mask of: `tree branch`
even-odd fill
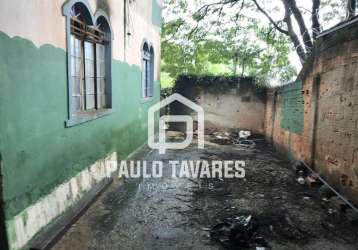
[[[312,50],[313,46],[312,40],[309,32],[305,24],[302,14],[297,6],[296,1],[297,0],[284,0],[284,2],[286,2],[294,16],[298,24],[306,51],[308,52]]]
[[[313,0],[312,11],[312,39],[315,41],[317,37],[320,33],[321,32],[321,28],[319,20],[319,16],[320,0]]]
[[[210,4],[206,4],[202,6],[196,11],[192,15],[192,16],[196,21],[197,22],[195,27],[188,33],[187,38],[191,39],[194,34],[199,30],[199,22],[205,18],[209,13],[211,7],[220,5],[221,6],[215,9],[214,10],[218,13],[218,17],[215,23],[219,23],[219,21],[223,13],[224,6],[231,4],[230,8],[231,7],[232,7],[240,1],[241,0],[222,0],[224,1],[215,2]],[[211,29],[214,24],[210,24],[212,25],[209,27],[209,31]]]
[[[225,0],[227,1],[223,1],[215,2],[210,4],[206,4],[202,6],[196,11],[195,12],[192,16],[195,16],[199,14],[201,15],[199,20],[203,19],[208,12],[210,8],[211,7],[217,5],[221,5],[223,6],[231,3],[235,3],[239,1],[240,0]],[[200,14],[204,9],[204,15],[203,15]]]
[[[356,4],[357,6],[356,0],[348,0],[347,3],[347,19],[350,19],[354,17],[355,16],[356,8]]]
[[[294,31],[292,24],[291,13],[290,7],[289,6],[285,0],[283,0],[283,1],[285,8],[285,21],[287,25],[289,34],[289,36],[294,45],[296,51],[299,57],[302,64],[305,62],[306,58],[306,53],[302,46],[300,41],[298,37]]]
[[[265,15],[268,19],[274,26],[278,31],[286,35],[289,35],[289,32],[286,30],[285,30],[278,26],[278,25],[264,9],[260,6],[256,0],[253,0],[253,1],[255,4],[258,10]]]

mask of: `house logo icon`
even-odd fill
[[[153,149],[158,149],[160,154],[165,154],[167,149],[183,149],[187,147],[192,143],[193,137],[193,126],[194,122],[192,116],[186,115],[167,115],[159,117],[159,137],[158,142],[155,142],[155,113],[160,111],[164,107],[170,104],[175,101],[179,102],[188,107],[192,110],[197,113],[198,135],[197,137],[198,141],[198,148],[203,149],[204,147],[204,111],[202,107],[196,104],[190,100],[179,94],[176,93],[159,102],[150,107],[148,111],[148,146]],[[186,123],[186,137],[184,141],[178,142],[166,142],[166,137],[165,124],[168,122],[182,122]]]

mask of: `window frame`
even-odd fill
[[[68,118],[65,122],[65,127],[70,127],[102,117],[113,113],[112,106],[112,76],[111,72],[112,56],[112,47],[113,33],[110,21],[106,13],[99,8],[94,15],[90,11],[91,9],[87,0],[69,0],[63,7],[63,14],[66,18],[66,30],[67,52],[67,77],[68,99]],[[73,71],[71,61],[71,44],[72,28],[71,24],[73,16],[71,12],[72,8],[75,4],[79,4],[83,9],[87,25],[91,27],[99,22],[106,21],[105,42],[104,58],[105,76],[104,86],[105,92],[104,94],[105,98],[105,108],[99,107],[99,95],[101,94],[97,82],[97,61],[96,52],[98,43],[93,42],[94,46],[94,72],[95,108],[93,109],[80,111],[76,110],[72,101],[73,91],[75,85],[72,76]],[[82,45],[83,40],[80,40]],[[85,82],[83,86],[86,86]],[[85,100],[86,96],[84,96]]]
[[[144,39],[141,46],[141,96],[142,102],[150,101],[154,98],[155,72],[155,56],[154,52],[153,45],[145,39]],[[148,87],[146,86],[145,79],[149,79]],[[152,92],[148,95],[146,93],[148,89]],[[146,69],[146,67],[144,62],[147,62],[148,65]],[[145,50],[145,47],[147,47],[147,50]],[[148,75],[145,75],[146,73],[147,72]]]

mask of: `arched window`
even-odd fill
[[[68,44],[69,51],[68,55],[69,91],[69,119],[66,124],[70,126],[96,118],[107,113],[111,108],[111,59],[112,55],[111,44],[112,38],[110,25],[107,17],[100,11],[94,18],[89,11],[87,1],[78,1],[72,0],[72,5],[64,8],[68,19],[67,23],[68,27],[67,35],[69,39]]]
[[[153,96],[154,80],[154,51],[152,46],[151,46],[146,42],[144,42],[142,49],[142,97],[145,98],[151,97]]]
[[[92,18],[85,6],[81,3],[77,3],[71,7],[71,23],[70,46],[70,64],[73,91],[71,98],[73,111],[72,115],[79,115],[79,112],[96,108],[95,107],[95,102],[94,98],[95,94],[94,89],[94,42],[90,39],[86,39],[91,32],[88,27],[92,27]]]
[[[98,101],[98,108],[111,108],[111,48],[111,30],[106,18],[100,15],[96,22],[96,26],[103,32],[104,36],[103,42],[99,43],[96,43],[96,78],[98,94],[97,97]]]

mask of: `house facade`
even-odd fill
[[[110,176],[116,169],[114,162],[126,158],[143,144],[147,143],[147,109],[159,100],[161,4],[160,0],[33,0],[2,0],[0,4],[0,177],[1,245],[14,249],[21,249],[43,228],[64,212],[103,179]]]

